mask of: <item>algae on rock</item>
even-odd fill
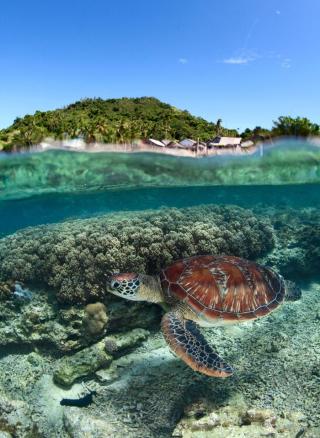
[[[92,374],[100,368],[109,365],[112,360],[112,356],[105,351],[105,344],[101,340],[100,342],[78,352],[71,356],[66,356],[59,360],[55,371],[53,377],[55,383],[62,386],[69,387],[78,379],[82,377],[86,377],[91,374]]]

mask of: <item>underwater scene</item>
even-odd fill
[[[123,438],[254,438],[259,437],[294,438],[320,438],[320,146],[315,142],[284,139],[275,143],[260,145],[253,154],[190,158],[148,153],[74,152],[63,150],[0,154],[0,437]]]

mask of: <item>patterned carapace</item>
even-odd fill
[[[166,296],[170,299],[186,302],[196,313],[203,315],[207,320],[219,318],[232,321],[254,319],[265,315],[272,311],[284,300],[285,288],[283,278],[270,269],[249,261],[233,256],[198,256],[180,260],[163,270],[160,275],[162,288]]]

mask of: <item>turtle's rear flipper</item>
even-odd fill
[[[178,310],[166,313],[163,317],[161,325],[164,336],[171,349],[189,366],[196,371],[210,376],[219,377],[227,377],[232,375],[233,369],[227,364],[214,352],[205,339],[194,322],[189,320],[185,320]]]

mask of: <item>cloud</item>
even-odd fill
[[[222,60],[221,62],[225,64],[236,65],[244,65],[254,61],[261,57],[260,53],[259,55],[255,50],[243,48],[239,50],[238,50],[231,56]]]
[[[281,67],[287,69],[291,68],[291,59],[289,58],[284,58],[281,63]]]
[[[280,15],[281,13],[281,11],[280,10],[276,10],[275,13],[275,14]]]
[[[188,63],[188,59],[184,58],[179,58],[178,61],[180,64],[187,64]]]
[[[244,57],[238,56],[240,57],[231,57],[223,60],[223,63],[228,64],[240,65],[241,64],[247,64],[253,60],[252,58]]]

